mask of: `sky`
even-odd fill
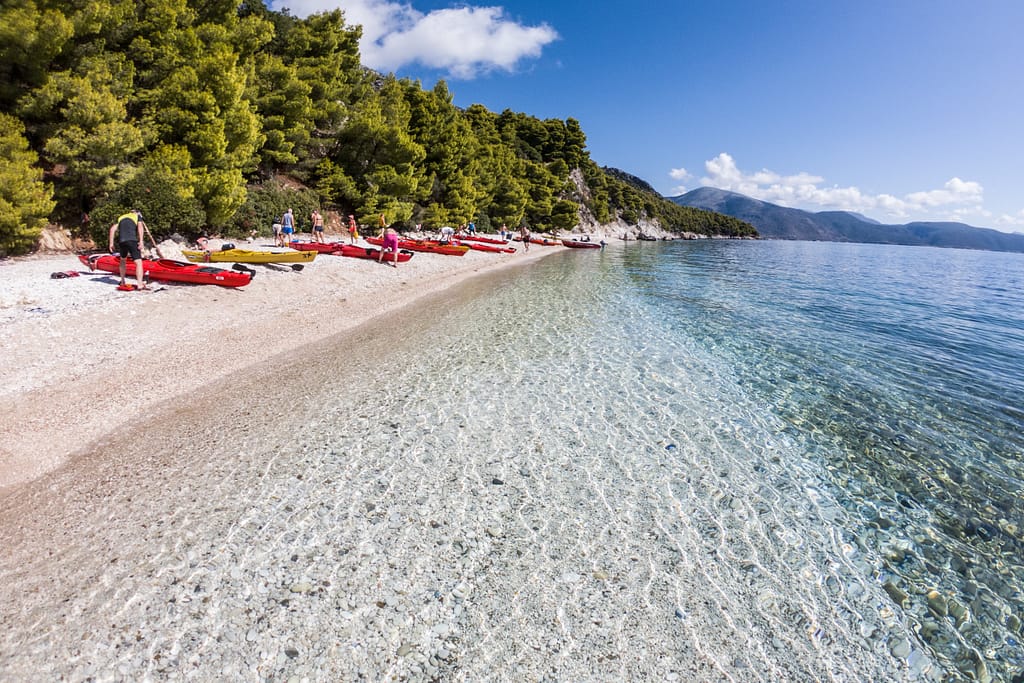
[[[300,16],[340,7],[348,24],[362,24],[361,59],[367,67],[420,81],[426,89],[445,79],[458,107],[478,103],[497,113],[507,109],[542,118],[578,119],[594,162],[642,177],[667,197],[706,185],[809,211],[848,210],[885,223],[952,220],[1014,233],[1024,230],[1024,0],[642,0],[635,2],[580,0],[516,0],[458,3],[429,0],[271,0],[270,7]]]

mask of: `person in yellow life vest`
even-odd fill
[[[126,258],[130,257],[134,260],[136,267],[137,290],[148,289],[144,281],[144,270],[140,247],[143,242],[144,231],[146,227],[140,210],[132,210],[119,217],[115,223],[111,225],[108,238],[110,252],[115,254],[115,237],[120,258],[119,263],[120,286],[125,286],[126,268]]]

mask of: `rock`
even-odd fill
[[[927,597],[928,607],[933,614],[938,617],[945,617],[948,613],[948,605],[944,597],[936,590],[928,591]]]
[[[895,603],[901,607],[906,607],[909,603],[909,598],[907,594],[893,583],[890,581],[886,581],[883,587],[886,592],[893,601]]]
[[[902,659],[907,658],[911,652],[911,646],[909,642],[906,638],[900,638],[890,643],[890,652],[894,657]]]

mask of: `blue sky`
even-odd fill
[[[341,7],[348,22],[364,25],[363,62],[374,69],[420,80],[428,88],[443,77],[460,107],[479,102],[496,113],[508,108],[542,118],[577,118],[587,135],[591,158],[640,176],[669,197],[708,184],[780,204],[810,210],[854,210],[879,221],[950,220],[1024,233],[1024,0],[797,0],[776,2],[744,0],[620,2],[511,0],[501,3],[454,3],[431,0],[273,0],[273,8],[289,7],[296,16]]]

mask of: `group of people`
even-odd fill
[[[275,246],[283,247],[287,247],[294,238],[296,230],[296,223],[292,209],[288,208],[281,217],[279,221],[277,221],[272,224],[275,240]],[[315,242],[323,242],[324,227],[322,215],[318,209],[314,209],[310,216],[312,227],[312,240]]]
[[[126,287],[126,259],[131,258],[136,264],[137,289],[147,289],[144,279],[144,267],[140,247],[147,229],[140,210],[132,210],[122,215],[111,225],[109,233],[109,248],[111,253],[115,253],[115,242],[120,258],[120,287]],[[379,218],[380,232],[383,242],[377,261],[382,262],[386,256],[393,256],[390,265],[397,268],[399,247],[398,233],[387,225],[385,214],[381,213]],[[293,211],[290,207],[273,226],[276,247],[290,247],[296,227]],[[312,242],[324,243],[324,217],[318,209],[314,209],[311,214]],[[447,244],[458,234],[467,233],[475,236],[475,224],[471,222],[456,230],[448,225],[440,229],[440,241]],[[349,214],[347,227],[351,244],[355,244],[360,237],[354,214]],[[529,250],[530,230],[524,225],[519,230],[525,251]],[[503,223],[500,234],[503,239],[511,239],[512,231]],[[196,242],[200,249],[207,249],[206,238],[201,236]]]

